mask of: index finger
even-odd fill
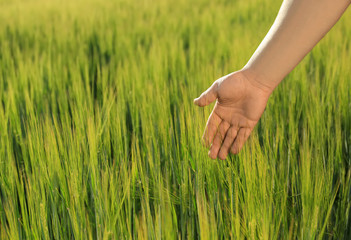
[[[212,112],[208,119],[204,133],[202,137],[203,142],[207,148],[208,147],[209,147],[212,142],[215,135],[217,131],[218,127],[222,120],[213,110]]]

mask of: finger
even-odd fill
[[[238,132],[234,142],[231,148],[231,153],[236,154],[238,154],[241,150],[245,142],[248,138],[251,132],[251,130],[247,128],[240,128]]]
[[[221,160],[225,160],[228,154],[229,150],[233,143],[235,138],[236,138],[238,130],[232,126],[228,130],[225,138],[218,154],[218,156]]]
[[[222,121],[218,128],[218,130],[216,136],[215,136],[209,152],[209,156],[213,159],[216,159],[222,142],[225,137],[226,133],[228,130],[230,126],[230,125],[228,122],[224,121]]]
[[[211,103],[217,99],[217,86],[218,86],[217,82],[214,82],[210,88],[209,88],[204,92],[198,98],[194,99],[194,103],[199,106],[201,107],[209,105]]]
[[[217,129],[222,120],[213,110],[211,114],[212,115],[210,115],[206,125],[205,131],[202,137],[203,142],[207,148],[208,147],[209,147],[217,131]]]

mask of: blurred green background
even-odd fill
[[[351,239],[351,185],[350,181],[351,147],[351,18],[349,9],[332,30],[276,89],[270,98],[266,109],[255,129],[239,155],[231,156],[224,161],[210,159],[200,141],[204,127],[212,106],[202,109],[195,107],[191,101],[220,77],[243,67],[271,26],[282,2],[270,0],[192,0],[105,0],[60,0],[0,0],[0,239],[295,239]]]

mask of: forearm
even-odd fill
[[[243,69],[244,71],[254,83],[261,87],[266,88],[272,91],[282,80],[304,57],[332,27],[338,20],[350,4],[350,0],[284,0],[274,23],[269,31],[257,49]]]

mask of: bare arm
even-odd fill
[[[197,106],[206,106],[217,99],[216,104],[208,120],[203,137],[204,144],[210,147],[209,156],[214,159],[216,158],[225,159],[229,152],[235,154],[239,152],[263,113],[270,95],[274,89],[282,80],[303,58],[331,28],[338,20],[350,4],[350,0],[284,0],[276,19],[268,33],[244,68],[240,70],[227,75],[217,80],[198,98],[193,101]]]
[[[250,74],[249,79],[255,79],[260,84],[273,90],[282,80],[304,57],[323,37],[339,19],[350,4],[350,0],[285,0],[281,7],[274,23],[269,31],[253,55],[244,68]]]

